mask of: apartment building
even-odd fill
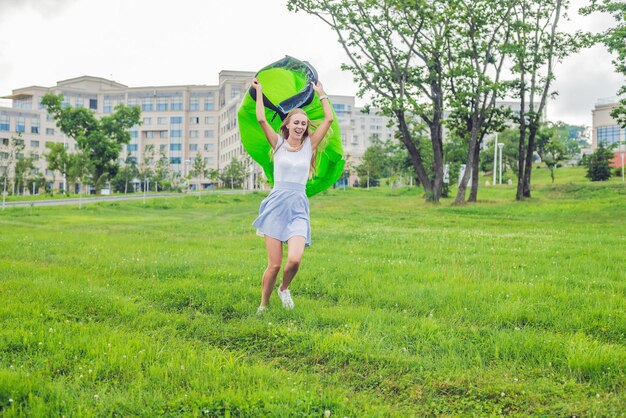
[[[263,182],[262,169],[248,158],[242,146],[237,120],[237,111],[255,73],[245,71],[220,71],[218,85],[189,85],[132,87],[104,78],[85,76],[60,81],[53,87],[32,86],[13,90],[12,94],[2,98],[11,100],[11,107],[0,107],[0,144],[20,133],[25,146],[23,154],[34,158],[35,172],[43,172],[56,189],[62,188],[64,184],[60,174],[47,170],[43,155],[47,152],[46,143],[63,142],[70,153],[78,148],[75,141],[59,132],[55,122],[40,103],[41,97],[47,93],[64,94],[64,105],[89,108],[99,116],[111,115],[116,105],[123,103],[129,106],[139,106],[142,111],[142,123],[130,129],[131,140],[120,154],[120,162],[133,160],[140,165],[148,159],[163,155],[167,158],[171,172],[184,177],[188,174],[197,155],[201,155],[209,169],[221,170],[236,157],[243,161],[249,174],[245,188],[259,188]],[[330,98],[338,119],[345,155],[356,164],[374,138],[385,140],[393,138],[393,129],[388,126],[388,119],[379,115],[362,113],[353,96],[331,96]],[[209,179],[191,179],[191,188],[205,188],[210,186]],[[4,151],[0,156],[0,171],[7,169],[7,156]]]
[[[626,151],[626,129],[619,126],[617,122],[610,114],[613,109],[617,107],[618,103],[617,98],[604,98],[597,101],[592,112],[592,149],[595,150],[600,143],[607,147],[617,144],[617,148],[622,151]]]

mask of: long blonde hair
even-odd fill
[[[282,122],[279,129],[280,136],[285,140],[272,152],[272,157],[287,140],[289,136],[289,130],[287,127],[292,116],[296,114],[302,114],[306,116],[308,121],[307,126],[302,135],[301,142],[301,147],[304,142],[317,127],[318,123],[309,119],[307,114],[302,108],[295,108],[290,111]],[[319,146],[313,151],[310,164],[309,177],[310,179],[316,172],[316,160]]]

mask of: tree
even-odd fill
[[[23,194],[29,178],[34,168],[33,159],[31,156],[27,157],[19,154],[15,164],[14,169],[14,187],[17,191],[18,194]]]
[[[288,8],[293,11],[302,10],[317,17],[334,30],[350,61],[341,67],[351,72],[359,88],[357,94],[360,98],[366,94],[371,95],[372,105],[380,109],[383,115],[394,118],[402,141],[408,152],[417,177],[423,185],[428,199],[438,203],[441,196],[443,181],[443,152],[442,133],[444,97],[444,44],[450,30],[447,8],[456,1],[397,0],[356,2],[349,0],[289,0]],[[433,161],[433,177],[429,176],[420,151],[415,145],[407,120],[409,114],[418,115],[429,128]]]
[[[3,192],[5,195],[10,187],[13,191],[12,194],[15,195],[15,174],[17,161],[23,157],[22,152],[26,148],[20,132],[17,135],[10,138],[3,138],[0,147],[3,159],[6,161],[6,168],[2,174]]]
[[[99,192],[103,183],[107,178],[115,175],[119,167],[117,161],[123,145],[130,143],[130,134],[127,130],[140,123],[141,110],[138,106],[128,107],[123,104],[117,105],[113,113],[98,119],[93,111],[83,107],[74,108],[70,106],[63,107],[63,95],[46,94],[41,98],[41,103],[54,118],[61,132],[74,139],[89,163],[90,173],[97,192]]]
[[[593,181],[605,181],[610,179],[611,175],[610,161],[614,155],[613,151],[609,148],[605,148],[603,144],[599,144],[595,152],[588,156],[587,163],[587,172],[586,177],[590,178]]]
[[[588,14],[592,12],[599,12],[611,14],[616,22],[616,26],[608,29],[602,33],[598,34],[595,39],[603,44],[607,47],[608,51],[616,55],[613,63],[617,72],[626,76],[626,3],[622,0],[591,0],[590,5],[581,9],[581,14]],[[618,92],[618,96],[625,96],[619,101],[619,105],[611,111],[611,116],[616,119],[622,128],[626,128],[626,85],[623,85]]]
[[[154,145],[150,144],[145,146],[140,164],[137,168],[137,177],[142,180],[142,190],[146,193],[148,190],[149,184],[148,182],[154,175],[153,165],[155,164],[154,154],[155,155]]]
[[[212,184],[216,183],[219,181],[220,175],[219,171],[216,169],[208,169],[207,176],[207,177]]]
[[[68,155],[64,143],[49,143],[45,145],[49,150],[49,152],[45,154],[45,159],[47,164],[47,168],[54,173],[55,171],[59,171],[65,179],[66,178],[67,172],[67,160]],[[66,189],[63,193],[68,193]],[[53,181],[54,183],[54,176]]]
[[[550,172],[552,183],[554,183],[555,177],[555,170],[558,164],[569,157],[566,151],[565,142],[567,138],[564,134],[565,132],[561,129],[559,129],[559,124],[546,124],[539,129],[536,139],[536,149],[544,164],[546,165]]]
[[[192,164],[192,168],[190,172],[190,177],[195,177],[199,179],[198,184],[198,191],[202,190],[201,189],[201,184],[203,179],[208,176],[208,171],[206,162],[201,152],[198,150]]]
[[[451,113],[449,121],[451,128],[467,145],[466,169],[460,183],[455,201],[456,205],[464,204],[468,180],[474,178],[469,201],[476,201],[478,188],[479,156],[482,141],[487,134],[501,128],[508,109],[496,107],[496,99],[505,97],[506,85],[500,81],[506,57],[506,48],[511,32],[511,16],[515,2],[511,0],[478,0],[470,3],[458,2],[451,10],[454,28],[450,32],[446,40],[448,58],[446,62],[449,73],[448,80],[451,93],[448,102]]]
[[[382,177],[385,169],[388,165],[389,160],[384,147],[380,140],[374,140],[370,146],[366,150],[361,158],[360,164],[355,167],[360,182],[362,186],[367,185],[367,187],[378,184],[378,180]]]
[[[171,190],[174,186],[174,176],[170,170],[170,162],[169,160],[163,151],[160,151],[158,159],[154,160],[154,170],[153,175],[155,187],[155,191],[159,192],[157,191],[160,184],[162,189],[169,189]]]
[[[548,97],[557,94],[551,91],[555,65],[564,58],[585,46],[591,45],[591,39],[589,35],[580,31],[573,34],[558,31],[559,22],[565,18],[569,2],[565,0],[524,0],[518,2],[514,10],[513,37],[510,47],[513,64],[512,71],[517,75],[512,88],[521,105],[516,120],[519,125],[519,139],[518,150],[519,156],[516,201],[531,196],[530,183],[536,136],[541,124]]]
[[[139,176],[139,171],[137,167],[136,160],[129,154],[126,159],[124,165],[122,166],[113,180],[114,189],[118,192],[128,193],[128,186],[131,181]]]
[[[67,153],[65,145],[61,143],[53,143],[46,145],[50,151],[45,155],[48,170],[58,171],[64,176],[66,183],[66,188],[65,193],[69,195],[69,191],[75,188],[68,185],[76,186],[75,185],[80,177],[84,183],[89,174],[92,170],[89,166],[89,162],[84,153],[80,151],[72,154]]]
[[[246,174],[244,164],[237,157],[233,157],[230,163],[224,168],[220,174],[220,179],[222,183],[226,184],[230,184],[231,189],[236,188],[241,188],[243,184]]]

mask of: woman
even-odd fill
[[[299,268],[305,246],[310,245],[310,225],[308,200],[305,193],[306,183],[315,168],[315,151],[333,123],[333,114],[327,97],[320,82],[311,85],[322,103],[324,118],[313,132],[307,113],[300,109],[294,109],[289,113],[280,126],[279,133],[275,132],[266,120],[263,99],[262,87],[257,78],[253,78],[252,86],[256,91],[256,115],[263,132],[273,151],[274,165],[274,188],[261,204],[258,217],[253,224],[257,229],[257,234],[264,236],[268,257],[268,264],[262,279],[262,299],[257,312],[261,314],[269,305],[269,300],[282,264],[283,252],[283,243],[287,244],[288,251],[286,263],[283,270],[282,282],[277,291],[284,307],[294,309],[294,303],[290,294],[289,287]]]

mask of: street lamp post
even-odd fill
[[[189,193],[190,187],[189,171],[189,167],[191,162],[190,159],[186,159],[185,162],[185,168],[186,174],[185,172],[185,177],[187,184],[187,193]]]
[[[499,160],[499,184],[502,184],[502,153],[504,145],[504,143],[499,143],[498,146],[500,151]]]
[[[498,135],[496,132],[495,136],[494,145],[494,149],[493,170],[493,183],[492,183],[495,187],[496,181],[497,170],[498,148]]]

